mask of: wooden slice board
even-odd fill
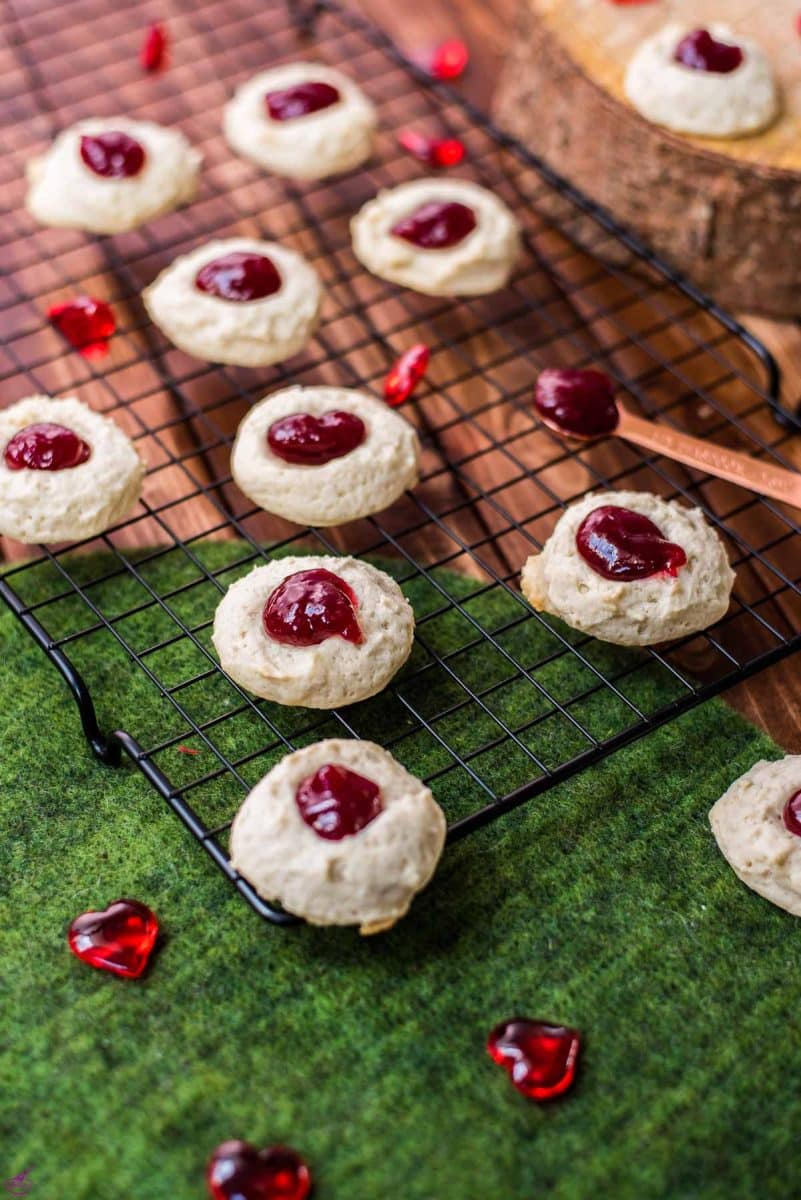
[[[628,225],[639,231],[661,254],[725,304],[785,316],[801,315],[801,37],[796,29],[799,0],[774,0],[768,5],[749,0],[728,0],[722,11],[720,0],[656,0],[618,5],[611,0],[520,0],[517,31],[496,99],[495,116],[509,130]],[[783,113],[773,127],[759,135],[730,140],[693,138],[665,131],[639,117],[624,95],[623,82],[627,63],[641,41],[669,22],[695,27],[718,20],[761,44],[773,63],[782,90]]]

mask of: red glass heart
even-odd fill
[[[494,1062],[506,1070],[514,1086],[527,1098],[540,1102],[554,1099],[568,1090],[574,1081],[580,1045],[580,1035],[575,1029],[523,1018],[514,1018],[495,1027],[488,1036],[487,1049]]]
[[[270,118],[277,121],[285,121],[295,119],[327,108],[339,102],[341,97],[337,88],[325,82],[306,81],[286,88],[272,91],[265,95],[265,104]]]
[[[273,423],[268,429],[267,441],[272,452],[285,461],[298,465],[321,465],[347,454],[362,444],[366,435],[366,428],[363,421],[355,414],[338,410],[331,410],[318,417],[307,413],[292,414]]]
[[[322,839],[336,840],[356,834],[383,812],[379,786],[370,780],[338,764],[327,764],[301,782],[296,792],[296,802],[302,818]]]
[[[245,302],[262,299],[278,291],[282,283],[281,276],[271,259],[264,255],[251,252],[233,251],[202,266],[196,275],[195,284],[199,290],[228,301]]]
[[[595,370],[549,368],[542,371],[537,380],[534,403],[537,410],[546,421],[564,433],[590,437],[611,433],[617,426],[619,419],[613,381],[605,374]]]
[[[477,224],[475,214],[471,208],[459,202],[445,202],[431,201],[423,204],[391,228],[392,235],[407,241],[424,249],[433,250],[446,249],[458,244],[473,232]]]
[[[465,156],[465,145],[457,138],[432,138],[411,129],[404,129],[398,135],[398,141],[401,146],[421,162],[433,167],[445,168],[455,166],[462,162]]]
[[[47,316],[54,326],[74,347],[87,357],[95,357],[105,354],[108,349],[107,339],[111,337],[116,329],[116,321],[111,307],[105,302],[86,295],[81,295],[68,302],[50,307]]]
[[[801,837],[801,791],[797,791],[787,802],[783,811],[783,822],[788,832],[796,836]]]
[[[384,398],[391,407],[398,407],[409,398],[424,376],[428,366],[430,355],[429,347],[421,343],[411,347],[400,356],[386,376],[384,383]]]
[[[218,1145],[208,1164],[206,1178],[209,1192],[214,1200],[305,1200],[311,1190],[312,1182],[310,1171],[301,1157],[289,1147],[275,1146],[259,1149],[244,1141],[232,1140]]]
[[[7,444],[4,451],[4,461],[10,470],[17,471],[26,468],[35,470],[54,471],[73,468],[87,461],[91,454],[91,447],[72,430],[56,423],[44,422],[29,425],[16,433]]]
[[[695,30],[682,39],[676,49],[674,57],[676,61],[689,68],[711,73],[728,74],[737,69],[744,60],[744,53],[739,46],[718,41],[704,28]]]
[[[362,644],[363,635],[356,617],[358,602],[355,593],[343,579],[323,567],[292,573],[271,593],[263,612],[263,626],[268,636],[281,643],[301,647],[316,645],[335,635],[354,644]]]
[[[83,135],[80,140],[80,154],[85,165],[97,175],[106,178],[126,178],[136,176],[143,168],[146,156],[145,151],[141,144],[126,133],[119,131],[109,131],[93,135]]]
[[[160,23],[153,23],[147,31],[140,52],[140,62],[143,69],[148,72],[154,72],[166,65],[168,40],[166,32]]]
[[[627,582],[641,580],[660,574],[675,577],[688,560],[682,547],[665,539],[660,529],[646,515],[621,507],[607,504],[594,510],[581,522],[576,535],[576,542],[579,553],[596,573],[607,579]]]
[[[158,921],[151,909],[136,900],[120,899],[107,906],[106,910],[85,912],[74,919],[69,927],[68,938],[70,949],[78,958],[92,966],[128,978],[138,978],[145,970],[159,931]]]
[[[424,57],[422,64],[434,78],[444,81],[454,80],[460,77],[466,69],[469,62],[469,51],[465,42],[459,39],[448,39],[439,44]]]

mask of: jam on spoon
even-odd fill
[[[291,414],[273,423],[268,429],[267,440],[270,450],[284,461],[299,465],[321,465],[347,454],[362,444],[366,435],[366,428],[363,421],[356,415],[345,411],[331,410],[318,417],[307,413]]]
[[[616,505],[605,505],[593,510],[581,523],[576,534],[576,543],[579,553],[596,573],[607,579],[628,582],[646,579],[661,574],[675,577],[688,560],[682,547],[667,540],[657,526],[643,514]]]
[[[146,157],[144,147],[135,139],[122,131],[109,131],[91,135],[83,135],[80,140],[80,155],[85,165],[97,175],[104,178],[127,178],[135,176],[142,170]]]
[[[353,644],[362,644],[363,635],[356,617],[358,602],[356,595],[346,582],[334,573],[324,568],[314,568],[290,574],[271,594],[263,610],[263,627],[269,637],[284,644],[302,647],[317,645],[331,637],[338,636]]]
[[[477,223],[474,210],[459,202],[428,201],[391,227],[392,235],[425,249],[445,249],[461,243],[476,227]]]
[[[296,803],[303,821],[320,837],[330,840],[338,840],[356,834],[379,815],[383,808],[379,788],[376,783],[340,765],[327,764],[301,782],[296,792]]]
[[[330,107],[338,103],[341,98],[337,88],[326,82],[306,81],[289,87],[268,92],[265,96],[265,104],[270,118],[277,121],[292,120]]]
[[[271,259],[264,255],[248,251],[233,251],[207,263],[199,270],[195,278],[195,285],[199,290],[219,298],[236,302],[246,302],[263,299],[279,290],[282,283],[280,274]]]
[[[588,437],[603,436],[614,431],[620,421],[615,396],[615,387],[611,379],[603,372],[589,369],[565,369],[549,368],[541,372],[537,381],[534,404],[537,411],[547,424],[562,433]]]
[[[716,40],[704,27],[693,31],[681,40],[675,51],[674,59],[685,67],[710,73],[727,74],[736,70],[744,60],[744,53],[739,46]]]
[[[514,1018],[495,1027],[488,1036],[487,1049],[494,1062],[506,1069],[514,1086],[529,1099],[540,1102],[554,1099],[566,1091],[573,1083],[580,1046],[580,1035],[575,1029],[525,1018]]]
[[[77,467],[88,460],[91,454],[91,447],[72,430],[56,423],[42,422],[27,426],[14,435],[5,447],[4,458],[6,465],[10,470],[17,471],[26,468],[36,470],[55,471]]]

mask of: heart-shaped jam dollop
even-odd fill
[[[580,1047],[580,1035],[575,1029],[524,1018],[514,1018],[495,1027],[488,1036],[487,1049],[494,1062],[506,1069],[514,1086],[527,1098],[537,1101],[548,1101],[561,1095],[573,1084]]]
[[[268,92],[265,96],[265,104],[270,118],[277,121],[293,120],[330,107],[338,103],[341,98],[337,88],[326,82],[306,81],[289,87]]]
[[[127,978],[138,978],[145,970],[159,931],[158,920],[150,908],[136,900],[119,899],[102,911],[85,912],[74,919],[69,927],[68,938],[70,949],[78,958],[92,966]]]
[[[48,318],[57,330],[77,349],[88,357],[100,356],[108,351],[108,340],[116,330],[116,322],[113,311],[106,302],[86,295],[81,295],[68,302],[52,306],[48,311]]]
[[[122,131],[110,131],[91,135],[82,135],[80,141],[80,154],[85,165],[97,175],[104,178],[126,178],[136,176],[143,168],[146,157],[144,147],[135,139]]]
[[[206,1178],[209,1192],[214,1200],[304,1200],[309,1194],[312,1183],[310,1171],[303,1159],[289,1147],[275,1146],[259,1149],[244,1141],[232,1140],[218,1145],[209,1161]]]
[[[321,465],[348,454],[362,444],[366,435],[365,423],[356,415],[342,410],[329,410],[318,417],[307,413],[291,414],[273,423],[268,429],[267,442],[272,452],[285,461],[293,464],[314,466]]]
[[[275,293],[281,288],[282,282],[280,273],[270,258],[258,253],[243,251],[233,251],[207,263],[197,272],[194,285],[200,290],[221,299],[237,302],[246,302],[263,299]]]
[[[476,227],[477,222],[474,210],[459,202],[445,202],[431,201],[423,204],[392,227],[391,234],[424,249],[445,249],[461,243]]]
[[[615,388],[611,379],[603,372],[587,369],[562,369],[550,368],[542,371],[538,377],[535,394],[535,408],[547,423],[556,427],[563,433],[587,437],[601,436],[612,432],[618,424],[619,416],[615,399]]]
[[[739,46],[717,40],[703,27],[691,32],[681,40],[675,51],[675,60],[688,68],[713,73],[728,74],[737,69],[744,60],[744,53]]]
[[[5,447],[4,458],[7,468],[15,471],[27,468],[35,470],[55,471],[77,467],[88,460],[91,454],[91,447],[71,429],[56,423],[42,422],[27,426],[14,435]]]
[[[801,790],[792,795],[784,807],[783,814],[783,822],[787,831],[796,836],[801,837]]]
[[[322,839],[336,840],[356,834],[377,817],[383,810],[379,786],[370,780],[338,764],[327,764],[301,782],[296,792],[296,802],[302,818]]]
[[[626,582],[646,579],[659,574],[675,577],[688,560],[682,547],[667,540],[657,526],[645,515],[626,508],[613,505],[604,505],[594,510],[581,522],[576,535],[576,543],[579,553],[596,573],[607,579]]]
[[[410,397],[425,374],[428,367],[430,356],[429,346],[419,342],[406,350],[394,363],[384,380],[384,398],[391,407],[398,407]]]
[[[356,616],[358,602],[355,593],[343,579],[325,568],[314,568],[289,575],[270,595],[263,612],[263,627],[268,636],[278,642],[299,647],[317,645],[331,637],[338,636],[354,644],[362,644],[363,635]]]

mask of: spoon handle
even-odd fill
[[[662,454],[688,466],[737,484],[778,501],[801,508],[801,473],[772,465],[746,455],[674,430],[669,427],[633,415],[621,406],[617,435],[639,446]]]

